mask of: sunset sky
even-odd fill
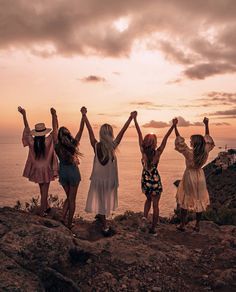
[[[161,128],[160,132],[166,131],[170,121],[175,116],[179,117],[181,129],[184,133],[200,132],[199,124],[206,114],[211,120],[213,135],[227,137],[232,136],[236,128],[236,0],[230,0],[121,0],[117,1],[107,0],[57,0],[50,1],[0,0],[0,71],[1,101],[0,136],[19,134],[22,129],[22,121],[17,111],[18,104],[26,108],[31,127],[36,123],[43,121],[50,127],[50,118],[49,107],[57,108],[60,124],[67,126],[73,131],[77,128],[80,117],[80,107],[84,105],[88,108],[88,114],[93,126],[108,122],[120,128],[132,110],[138,110],[138,119],[146,132]]]

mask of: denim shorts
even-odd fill
[[[59,181],[62,186],[68,185],[72,186],[76,186],[81,181],[81,177],[79,169],[77,165],[75,164],[66,164],[60,163],[59,168]]]

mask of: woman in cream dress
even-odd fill
[[[179,152],[183,154],[185,158],[186,168],[181,181],[178,187],[176,198],[179,206],[181,210],[181,223],[177,228],[181,231],[185,231],[185,228],[187,212],[189,210],[196,212],[196,224],[194,228],[195,231],[199,231],[200,225],[199,227],[202,212],[206,210],[207,207],[210,203],[209,196],[206,184],[205,176],[202,167],[206,162],[208,157],[209,152],[214,148],[214,142],[209,133],[208,119],[204,118],[203,122],[205,126],[205,136],[199,135],[192,135],[191,137],[190,144],[191,148],[189,148],[185,142],[184,138],[180,136],[176,124],[175,130],[176,136],[175,145],[175,149]]]

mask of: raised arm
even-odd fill
[[[58,120],[56,110],[53,108],[50,109],[50,111],[52,116],[52,120],[53,136],[53,140],[55,144],[58,142]]]
[[[140,151],[142,152],[143,138],[142,133],[137,120],[137,113],[135,117],[134,115],[134,121],[136,130],[137,130],[139,142]]]
[[[122,139],[124,134],[129,126],[131,122],[135,115],[137,115],[137,112],[135,111],[133,112],[131,112],[130,116],[118,134],[114,141],[115,146],[118,146]]]
[[[29,126],[27,118],[25,109],[20,106],[18,106],[18,111],[22,114],[24,125],[25,128],[29,128]]]
[[[87,117],[87,109],[85,113],[85,109],[87,108],[83,107],[82,106],[81,111],[83,118],[84,121],[88,130],[90,141],[91,144],[94,149],[95,149],[95,145],[97,142],[96,138],[95,138],[93,130],[91,125]]]
[[[176,138],[177,137],[181,136],[180,135],[180,134],[177,128],[177,124],[174,126]]]
[[[205,117],[203,121],[203,122],[205,125],[205,137],[204,137],[206,144],[205,149],[208,153],[209,152],[215,147],[215,145],[213,138],[210,136],[209,125],[209,119]]]
[[[205,116],[203,122],[205,126],[205,135],[210,135],[209,130],[209,119],[206,117]]]
[[[84,123],[85,125],[84,116],[85,114],[86,116],[87,110],[85,107],[82,107],[81,110],[82,115],[80,123],[80,127],[78,132],[75,137],[76,140],[78,144],[79,143],[84,129]]]
[[[172,125],[168,131],[167,132],[163,139],[161,144],[158,149],[159,155],[162,154],[162,153],[164,150],[168,139],[174,128],[178,131],[176,127],[176,126],[178,122],[178,121],[176,118],[172,120]]]

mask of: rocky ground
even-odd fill
[[[207,164],[204,168],[205,173],[206,177],[207,186],[210,196],[211,204],[205,217],[219,224],[231,224],[236,225],[236,163],[232,165],[225,170],[221,170],[220,168],[215,165],[215,161],[210,162],[212,163]]]
[[[160,224],[158,228],[158,236],[149,235],[145,227],[140,228],[141,224],[141,214],[128,212],[123,215],[118,216],[110,223],[116,231],[115,235],[105,239],[100,232],[97,224],[77,219],[71,232],[58,221],[59,215],[54,209],[48,217],[44,218],[26,212],[4,207],[0,209],[0,291],[7,291],[159,291],[235,291],[236,287],[236,226],[219,226],[214,223],[207,221],[202,222],[202,228],[199,233],[193,232],[191,222],[185,233],[176,230],[175,226],[171,224]]]

